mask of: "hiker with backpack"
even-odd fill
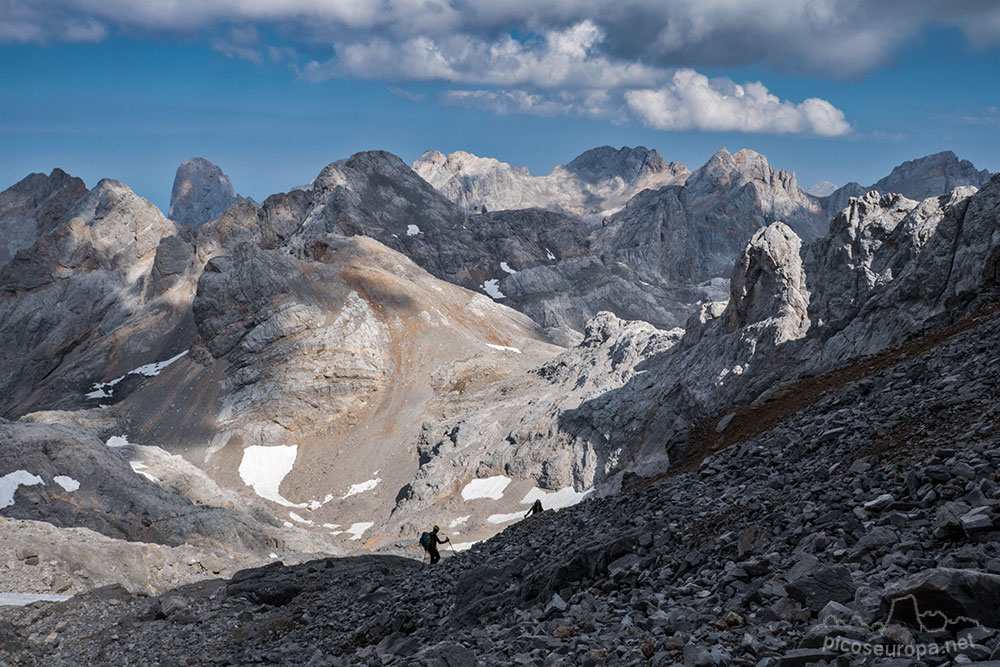
[[[542,513],[543,511],[542,505],[540,499],[536,498],[532,506],[525,515],[525,518],[532,515]]]
[[[435,564],[440,561],[440,555],[438,551],[437,545],[451,541],[446,536],[443,540],[438,536],[439,526],[435,525],[432,531],[422,533],[419,543],[430,556],[430,564]]]

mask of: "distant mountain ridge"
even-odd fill
[[[477,212],[537,207],[580,216],[591,222],[597,222],[618,209],[630,198],[644,189],[683,183],[690,172],[684,164],[675,162],[666,163],[657,152],[643,147],[614,149],[608,145],[586,151],[564,166],[558,166],[547,176],[533,176],[526,168],[516,167],[492,158],[483,158],[461,151],[446,156],[437,151],[427,151],[413,165],[414,170],[454,202],[468,210]]]

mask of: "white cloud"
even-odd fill
[[[375,37],[362,41],[343,42],[335,46],[337,55],[326,62],[312,61],[301,72],[304,78],[314,81],[343,77],[401,81],[433,81],[462,84],[529,87],[540,89],[575,88],[609,89],[614,87],[651,85],[663,77],[663,69],[607,57],[601,53],[600,46],[605,38],[604,31],[588,19],[561,30],[550,30],[536,38],[520,41],[506,35],[488,40],[468,35],[451,35],[438,38],[422,35],[401,41]]]
[[[648,126],[663,130],[684,130],[735,131],[758,133],[809,133],[827,136],[836,136],[848,133],[851,128],[843,112],[823,99],[809,98],[798,104],[788,101],[782,101],[774,95],[760,82],[749,82],[739,86],[728,79],[711,79],[688,68],[676,71],[667,86],[654,89],[631,90],[625,93],[626,102],[633,112]]]

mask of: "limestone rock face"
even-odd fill
[[[601,229],[595,233],[593,253],[609,261],[614,260],[633,267],[644,281],[678,286],[699,284],[710,279],[729,276],[734,260],[754,233],[760,228],[777,220],[782,220],[808,238],[815,236],[824,224],[820,207],[798,189],[793,175],[781,170],[771,170],[764,156],[745,150],[732,154],[722,149],[703,167],[690,176],[686,185],[648,190],[637,195]]]
[[[891,173],[874,184],[871,189],[887,193],[899,193],[906,197],[920,201],[929,197],[935,197],[949,193],[955,188],[965,186],[981,187],[991,178],[988,170],[977,170],[969,160],[961,160],[951,151],[945,151],[902,163],[893,169]]]
[[[240,198],[236,194],[230,179],[218,166],[203,158],[195,157],[184,161],[177,169],[172,189],[168,218],[185,224],[197,226],[216,218]]]
[[[23,249],[0,271],[0,292],[7,297],[0,302],[0,332],[6,341],[0,354],[2,410],[5,414],[20,414],[37,409],[80,407],[88,403],[84,396],[94,382],[109,379],[104,373],[123,373],[147,361],[150,346],[157,352],[183,341],[168,342],[159,338],[174,325],[164,327],[167,321],[179,322],[182,317],[176,309],[148,294],[151,274],[161,239],[178,233],[176,224],[164,218],[157,208],[118,182],[105,179],[73,205],[56,227],[38,238],[31,247]],[[148,316],[131,320],[135,326],[125,324],[141,310]]]
[[[536,207],[580,216],[592,225],[621,207],[628,199],[644,189],[683,183],[690,172],[683,164],[674,162],[667,164],[657,152],[643,147],[614,149],[608,145],[585,152],[564,166],[558,166],[547,176],[532,176],[526,168],[513,166],[492,158],[483,158],[461,151],[446,156],[437,151],[427,151],[412,165],[415,171],[459,206],[474,212],[520,209]]]
[[[0,194],[0,267],[4,266],[20,250],[31,246],[38,237],[51,231],[78,200],[86,194],[87,190],[82,180],[71,176],[56,167],[48,176],[38,173],[32,174]]]

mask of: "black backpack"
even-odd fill
[[[432,546],[432,539],[431,534],[427,532],[423,532],[419,540],[420,546],[424,548],[425,551],[430,551],[430,547]]]

